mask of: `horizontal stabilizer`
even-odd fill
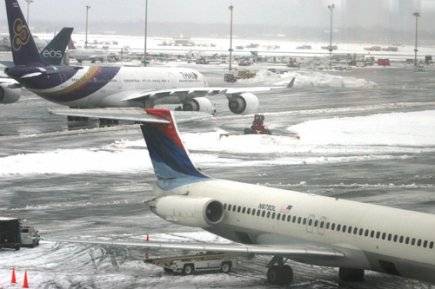
[[[54,109],[50,110],[50,113],[58,115],[88,118],[95,119],[106,119],[146,123],[162,123],[167,124],[169,121],[146,113],[142,108],[109,108],[87,109],[72,109],[68,108],[64,109]],[[191,112],[177,111],[173,113],[178,123],[182,123],[206,120],[212,119],[210,115],[206,113],[196,112]]]

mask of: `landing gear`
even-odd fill
[[[293,275],[293,271],[291,267],[287,265],[283,265],[285,264],[283,257],[279,256],[274,256],[272,260],[270,261],[268,266],[269,268],[267,272],[267,279],[270,284],[277,285],[285,285],[289,284],[293,281],[294,277]]]
[[[364,281],[364,270],[360,269],[346,268],[339,268],[339,277],[341,281],[352,282],[360,282]]]

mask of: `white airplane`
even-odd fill
[[[157,197],[147,203],[155,214],[172,223],[200,228],[233,241],[239,244],[198,243],[138,242],[134,243],[120,242],[100,242],[72,241],[80,243],[146,248],[235,253],[242,255],[266,255],[273,256],[268,266],[267,279],[271,284],[289,284],[293,279],[292,268],[285,263],[289,259],[304,263],[323,266],[338,267],[340,279],[346,281],[363,281],[365,270],[372,270],[428,282],[435,283],[435,215],[323,196],[231,181],[210,178],[194,167],[181,140],[171,111],[164,109],[150,109],[139,121],[157,179]],[[190,273],[196,268],[187,268],[185,273]]]
[[[47,100],[73,108],[135,107],[149,108],[159,104],[182,104],[185,111],[197,111],[211,113],[215,111],[212,102],[205,96],[221,93],[227,96],[230,110],[237,114],[248,114],[256,111],[259,105],[259,101],[254,92],[260,92],[272,89],[271,87],[243,88],[208,87],[204,76],[196,70],[177,68],[129,67],[97,66],[62,66],[48,65],[41,59],[17,0],[5,0],[10,33],[12,41],[12,52],[15,66],[6,68],[5,73],[31,91]],[[289,85],[293,85],[294,79]]]
[[[76,59],[80,64],[84,61],[90,61],[93,63],[97,61],[103,62],[106,61],[111,60],[115,61],[119,60],[119,56],[115,53],[108,50],[103,49],[89,48],[76,48],[72,39],[68,46],[68,57]]]

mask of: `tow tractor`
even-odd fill
[[[181,256],[168,257],[150,258],[146,258],[144,262],[162,267],[166,273],[189,275],[199,272],[208,272],[213,271],[218,272],[229,273],[236,263],[236,256],[223,253],[203,252],[203,253]]]
[[[255,114],[253,122],[250,128],[245,128],[244,130],[244,134],[267,134],[271,135],[272,134],[270,130],[265,127],[264,124],[265,116],[261,114]]]

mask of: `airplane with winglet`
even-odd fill
[[[279,285],[288,284],[293,281],[293,269],[285,263],[290,259],[299,262],[315,265],[339,268],[339,278],[344,281],[364,281],[365,270],[370,270],[435,283],[435,216],[431,214],[287,190],[232,181],[211,178],[196,168],[190,158],[187,150],[181,140],[172,112],[166,109],[149,109],[137,121],[140,125],[149,153],[157,180],[156,184],[157,196],[146,203],[155,214],[171,223],[199,228],[235,242],[231,244],[212,243],[208,242],[201,243],[149,242],[71,241],[53,240],[57,242],[80,243],[108,246],[121,246],[152,249],[168,249],[232,253],[249,256],[259,255],[272,256],[267,272],[267,278],[270,283]],[[116,119],[123,120],[124,116],[120,115]]]
[[[41,60],[50,65],[61,65],[63,59],[65,55],[65,51],[71,36],[73,29],[74,28],[64,27],[42,50],[40,53]],[[20,83],[13,79],[5,75],[0,77],[0,103],[3,104],[13,103],[18,101],[21,92],[20,88],[22,87]],[[9,61],[0,61],[2,65],[7,67],[14,66],[14,63]]]
[[[6,68],[5,73],[29,90],[50,101],[72,108],[136,107],[149,108],[161,104],[182,104],[182,109],[186,111],[197,111],[211,113],[215,112],[214,106],[208,97],[218,94],[223,94],[227,97],[229,110],[236,114],[249,114],[255,112],[259,106],[259,99],[254,93],[268,91],[272,89],[283,89],[293,86],[294,80],[286,86],[272,87],[209,87],[203,75],[196,70],[183,68],[141,67],[89,66],[69,66],[49,65],[44,62],[39,54],[30,31],[17,0],[5,0],[13,58],[15,66]]]

